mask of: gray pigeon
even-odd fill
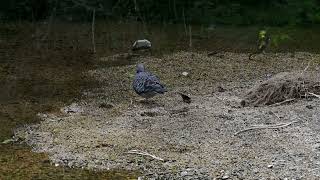
[[[158,94],[163,94],[168,91],[166,89],[163,84],[162,85],[157,77],[151,73],[146,71],[143,64],[138,64],[137,67],[136,74],[133,83],[133,88],[137,94],[147,99],[152,97]]]

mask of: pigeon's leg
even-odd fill
[[[143,104],[149,104],[149,100],[146,98],[144,98],[139,101],[139,102]]]
[[[138,102],[142,104],[149,105],[155,104],[155,101],[149,98],[144,98],[138,101]]]
[[[147,99],[145,98],[139,98],[135,100],[137,103],[144,103],[142,104],[147,103]]]

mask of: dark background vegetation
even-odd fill
[[[92,16],[93,9],[95,9],[97,18],[105,20],[136,20],[148,23],[190,23],[240,25],[248,25],[259,24],[271,26],[292,25],[310,25],[320,23],[320,0],[159,0],[155,1],[149,0],[14,0],[6,1],[2,0],[0,3],[0,18],[3,20],[26,20],[35,21],[45,19],[54,16],[62,20],[75,21],[90,21]]]

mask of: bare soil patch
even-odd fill
[[[319,55],[306,53],[286,54],[270,54],[259,56],[257,61],[247,61],[248,54],[228,53],[220,53],[215,56],[207,57],[206,53],[192,53],[180,52],[160,58],[145,57],[138,60],[143,61],[148,69],[158,74],[162,81],[168,86],[170,91],[165,96],[158,96],[148,103],[140,103],[131,89],[131,82],[134,71],[135,65],[117,67],[103,68],[93,70],[87,73],[102,83],[106,86],[88,92],[84,92],[83,99],[61,109],[61,112],[53,114],[38,114],[43,120],[38,124],[27,126],[16,130],[16,136],[21,138],[33,147],[34,151],[49,153],[50,158],[54,163],[72,167],[82,167],[90,169],[116,169],[139,170],[144,173],[143,178],[172,179],[211,179],[215,178],[230,179],[274,179],[278,178],[315,179],[320,177],[319,162],[320,137],[319,110],[320,100],[316,98],[308,99],[302,98],[290,103],[277,106],[242,107],[240,103],[250,89],[257,84],[280,72],[288,71],[292,72],[303,69],[312,60],[309,70],[317,73]],[[191,103],[184,103],[177,92],[182,92],[191,96]],[[236,133],[251,127],[273,127],[280,124],[279,128],[258,128],[240,133]],[[184,71],[189,72],[188,76],[181,75]],[[291,122],[295,122],[286,126],[280,126]],[[141,152],[140,154],[127,152]]]

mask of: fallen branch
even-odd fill
[[[131,150],[126,153],[131,154],[136,154],[140,155],[147,156],[151,157],[157,160],[163,161],[165,160],[161,158],[156,156],[143,151],[137,150]]]
[[[280,117],[275,113],[271,111],[272,114],[276,116],[279,121],[280,119]]]
[[[297,121],[293,121],[285,124],[283,123],[267,126],[258,126],[245,129],[238,132],[234,134],[235,136],[241,133],[252,130],[263,129],[276,129],[286,127],[294,123],[299,122]]]
[[[287,99],[283,101],[276,103],[268,105],[270,106],[276,106],[281,105],[286,103],[291,102],[295,100],[295,98],[291,98],[293,99]]]
[[[320,95],[315,94],[310,92],[307,93],[311,95],[312,95],[318,98],[320,98]]]

